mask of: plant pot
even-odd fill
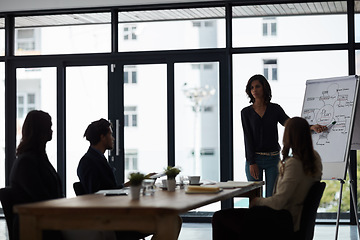
[[[168,179],[167,182],[167,190],[172,192],[175,191],[176,183],[175,179]]]
[[[140,196],[140,191],[142,187],[142,185],[138,185],[136,186],[130,186],[130,196],[132,200],[139,200]]]

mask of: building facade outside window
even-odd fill
[[[26,55],[29,54],[39,54],[40,52],[41,41],[40,40],[40,29],[30,29],[26,28],[28,29],[17,29],[15,32],[15,42],[16,54]]]
[[[278,73],[277,60],[275,59],[266,59],[268,60],[263,60],[263,69],[264,75],[266,78],[266,79],[275,81],[278,80]]]
[[[17,49],[22,50],[35,50],[35,41],[36,43],[35,36],[35,30],[33,29],[20,29],[16,31],[17,35]]]
[[[127,149],[125,155],[125,170],[129,172],[129,173],[133,171],[137,171],[138,169],[138,151],[135,149]]]
[[[193,23],[193,27],[212,27],[214,26],[214,22],[212,21],[194,21]]]
[[[125,106],[124,109],[124,126],[127,127],[137,127],[137,107],[135,106]]]
[[[213,64],[211,63],[195,63],[191,64],[192,69],[195,70],[212,70],[213,68]]]
[[[136,66],[126,66],[124,69],[124,84],[136,84],[137,82],[137,71]]]
[[[264,18],[263,21],[263,36],[276,36],[277,34],[277,29],[276,18]]]
[[[137,39],[137,35],[136,30],[137,32],[137,27],[134,25],[126,25],[125,27],[124,25],[123,32],[123,36],[124,40],[135,40]]]
[[[276,36],[277,34],[277,27],[276,18],[263,18],[263,36]]]
[[[29,112],[36,109],[36,98],[35,93],[18,93],[17,100],[17,117],[23,119],[27,114]]]

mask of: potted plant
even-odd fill
[[[165,169],[165,173],[167,176],[167,190],[170,191],[175,191],[176,184],[175,177],[182,171],[178,168],[169,166]]]
[[[142,186],[142,182],[145,178],[145,175],[139,172],[134,172],[129,174],[129,178],[130,190],[131,198],[134,200],[138,200],[140,197],[140,190]]]

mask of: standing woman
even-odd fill
[[[250,100],[251,105],[241,110],[241,117],[244,135],[246,162],[245,170],[248,181],[263,181],[263,171],[265,171],[266,197],[270,197],[272,195],[275,182],[278,175],[278,163],[280,159],[280,146],[278,142],[278,123],[284,126],[285,122],[289,118],[280,105],[271,102],[272,95],[270,86],[264,75],[254,75],[249,80],[246,87],[246,92]],[[311,130],[319,133],[326,129],[326,127],[317,124],[310,127]]]
[[[10,184],[13,189],[21,198],[24,203],[28,203],[59,198],[63,197],[61,182],[60,178],[48,158],[46,152],[46,143],[52,139],[52,124],[50,115],[44,111],[34,110],[28,113],[25,119],[22,129],[22,138],[16,152],[17,157],[12,168],[10,175]],[[44,231],[44,239],[60,239],[62,235],[58,232],[52,231]],[[15,231],[14,235],[18,235],[18,231]]]
[[[279,123],[284,126],[286,120],[289,118],[280,105],[270,102],[272,97],[270,85],[264,76],[260,75],[254,75],[249,80],[246,87],[246,92],[250,100],[251,105],[241,110],[241,117],[244,135],[246,162],[245,170],[248,181],[263,181],[263,171],[265,171],[266,193],[266,197],[272,196],[273,187],[278,174],[278,170],[277,166],[280,159],[280,146],[278,142],[278,131],[277,124]]]

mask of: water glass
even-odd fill
[[[144,179],[142,183],[143,189],[143,195],[146,196],[153,196],[155,192],[155,179]]]

